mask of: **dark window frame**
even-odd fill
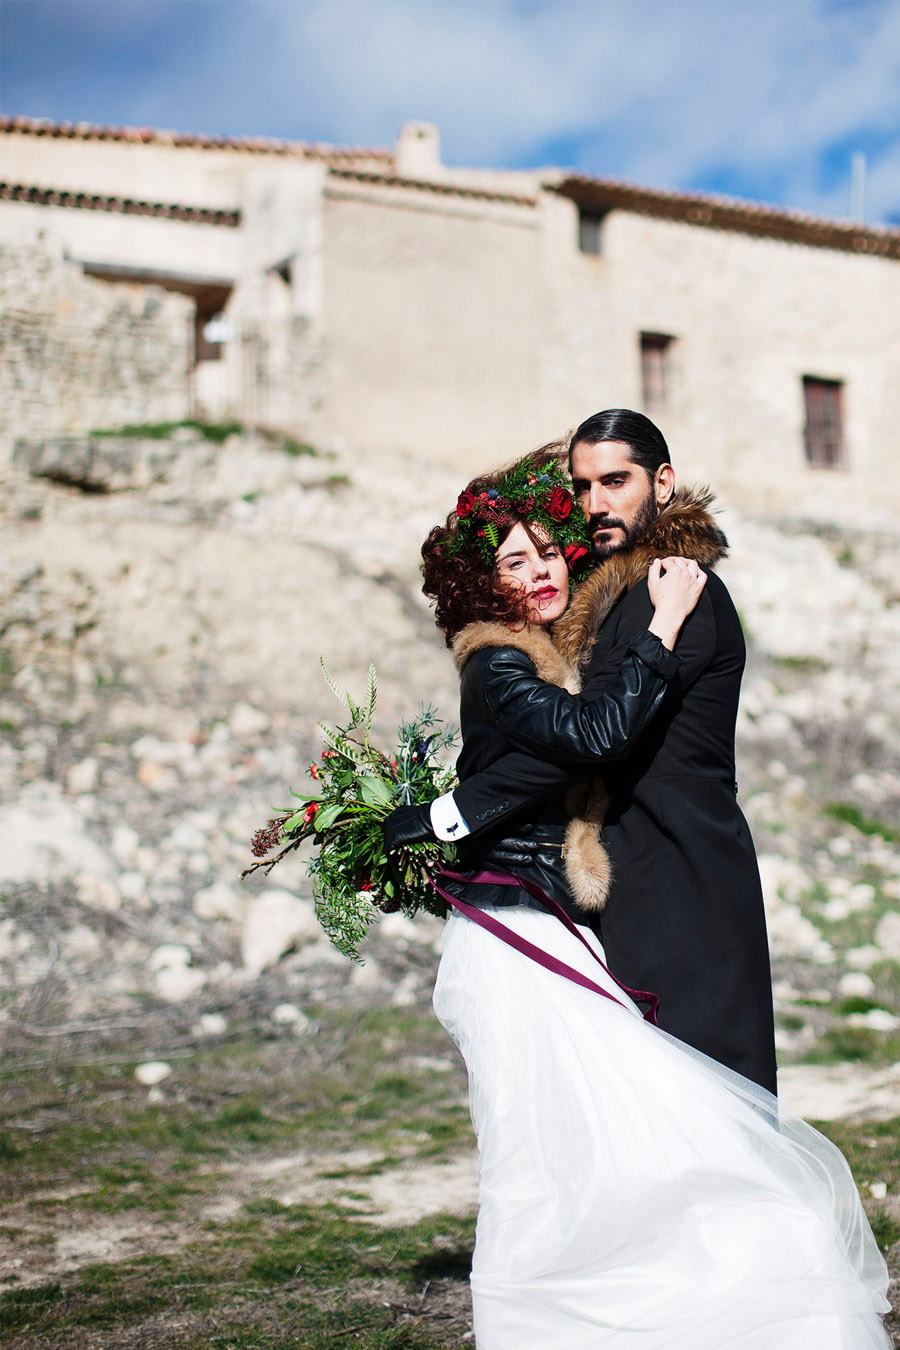
[[[603,211],[593,211],[579,207],[578,214],[578,250],[583,255],[593,257],[601,256],[603,251],[603,226],[607,213]]]
[[[672,369],[672,356],[677,339],[674,335],[657,331],[641,330],[639,334],[639,346],[642,406],[649,411],[660,411],[671,406],[673,388]]]
[[[847,467],[846,440],[844,430],[844,394],[845,384],[843,380],[803,374],[802,381],[804,408],[804,452],[807,466],[814,469],[842,470]]]

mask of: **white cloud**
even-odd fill
[[[193,129],[314,137],[345,143],[390,144],[401,122],[417,117],[439,122],[448,162],[500,165],[570,157],[586,169],[664,186],[685,187],[723,173],[776,183],[787,202],[809,208],[846,210],[846,190],[834,186],[821,166],[830,147],[872,143],[871,203],[882,211],[898,208],[896,159],[900,149],[900,5],[886,0],[557,0],[194,0],[186,3],[86,5],[70,0],[69,13],[82,11],[85,24],[99,34],[101,11],[135,9],[159,18],[155,45],[147,24],[139,30],[153,57],[123,79],[115,70],[106,74],[106,89],[117,99],[130,87],[129,108],[117,119]],[[125,35],[115,31],[117,53]]]

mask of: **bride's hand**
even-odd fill
[[[683,622],[696,606],[706,584],[707,577],[694,560],[682,557],[670,557],[663,559],[656,559],[651,566],[648,576],[648,591],[656,613],[648,629],[658,636],[669,649],[673,649]]]

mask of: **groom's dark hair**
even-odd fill
[[[633,462],[639,464],[651,479],[661,464],[671,462],[668,446],[662,432],[649,418],[638,412],[627,409],[607,409],[591,416],[581,423],[571,438],[569,452],[569,467],[571,472],[572,452],[577,444],[596,444],[606,441],[621,441],[629,445]]]

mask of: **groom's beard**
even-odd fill
[[[629,549],[650,525],[658,518],[659,508],[654,496],[650,493],[632,521],[626,524],[621,518],[595,515],[588,519],[587,528],[592,540],[592,550],[596,561],[602,561],[617,553]],[[597,530],[608,530],[614,527],[619,527],[613,537],[595,538]]]

